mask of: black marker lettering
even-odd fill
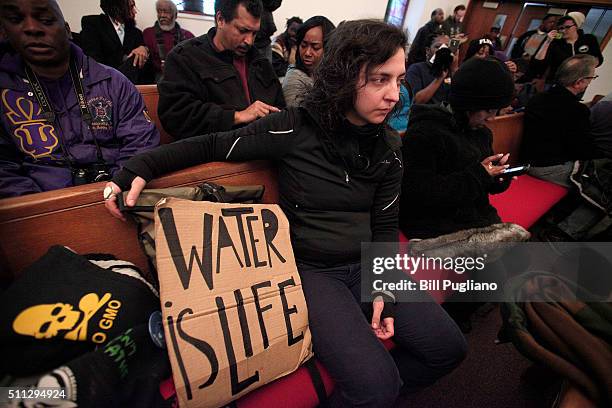
[[[247,318],[244,305],[244,301],[239,288],[233,292],[237,303],[238,315],[242,333],[245,352],[246,357],[251,357],[253,354],[253,350],[250,336],[250,332]]]
[[[205,355],[209,361],[211,368],[211,373],[206,382],[198,386],[199,390],[211,385],[215,381],[219,371],[219,363],[214,350],[207,342],[188,335],[182,328],[182,321],[185,314],[193,314],[192,309],[184,309],[179,313],[177,321],[177,328],[180,338],[192,345]],[[181,372],[183,371],[184,367],[180,362]],[[178,357],[177,360],[182,361]]]
[[[262,336],[263,344],[265,350],[269,347],[269,341],[268,336],[263,317],[263,312],[264,312],[272,308],[271,303],[261,308],[258,291],[261,288],[267,287],[271,287],[271,281],[265,281],[252,286],[251,289],[253,294],[258,317],[259,324]]]
[[[276,247],[274,246],[273,241],[278,231],[278,220],[276,216],[273,211],[266,209],[262,209],[261,213],[267,250],[269,267],[272,267],[272,262],[271,260],[270,247],[282,263],[285,263],[286,261],[282,256]]]
[[[288,307],[288,303],[285,292],[285,287],[290,286],[295,286],[295,282],[293,277],[289,279],[278,284],[279,289],[282,303],[286,326],[287,330],[288,340],[288,346],[292,346],[292,345],[297,343],[303,339],[303,332],[299,335],[297,337],[293,337],[293,334],[290,317],[291,314],[297,313],[297,309],[295,305],[290,308]]]
[[[189,262],[189,267],[187,268],[175,223],[172,208],[161,208],[158,213],[170,252],[171,256],[180,279],[185,291],[189,288],[190,281],[194,260],[197,264],[204,279],[209,289],[213,290],[212,269],[212,215],[204,213],[203,240],[203,259],[199,256],[195,246],[192,246]]]
[[[223,216],[231,217],[235,217],[237,222],[239,234],[244,254],[246,268],[251,266],[251,262],[249,254],[247,247],[242,218],[242,214],[250,214],[254,211],[252,207],[241,207],[239,208],[230,208],[221,210]]]
[[[255,239],[253,231],[252,222],[258,220],[258,216],[247,216],[246,219],[249,235],[251,246],[253,256],[253,260],[256,268],[268,265],[265,261],[259,261],[256,247],[256,243],[259,242],[259,239]]]
[[[220,271],[221,249],[232,246],[231,247],[233,250],[235,256],[241,268],[244,267],[242,262],[230,236],[226,225],[222,217],[219,217],[219,228],[217,250],[217,258],[216,273],[218,274]]]
[[[225,343],[230,372],[232,395],[236,395],[247,388],[251,385],[259,380],[259,372],[255,370],[255,374],[248,378],[242,381],[239,381],[235,354],[233,348],[229,326],[225,310],[225,306],[222,297],[215,297],[220,321]]]

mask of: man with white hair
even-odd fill
[[[150,52],[151,60],[155,69],[157,83],[163,74],[164,64],[166,57],[174,46],[183,41],[189,39],[194,38],[194,34],[187,30],[181,28],[176,20],[178,12],[175,3],[170,0],[156,0],[157,20],[153,27],[146,28],[143,33],[144,41]]]

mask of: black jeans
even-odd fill
[[[458,327],[440,306],[434,302],[412,303],[398,303],[396,308],[394,341],[397,347],[389,353],[373,333],[368,319],[362,309],[360,298],[360,264],[352,264],[338,267],[318,268],[298,263],[298,267],[308,308],[310,329],[312,334],[315,357],[324,365],[336,382],[337,386],[328,403],[333,407],[387,407],[393,404],[400,391],[415,391],[433,383],[438,379],[453,370],[464,358],[467,350],[467,344]]]

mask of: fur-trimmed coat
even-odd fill
[[[416,105],[412,108],[410,123],[403,141],[402,151],[404,164],[404,172],[400,205],[400,228],[408,238],[428,238],[450,233],[465,229],[488,226],[501,221],[496,210],[489,202],[489,195],[506,191],[510,182],[500,182],[492,178],[480,162],[487,157],[493,155],[492,144],[492,132],[487,128],[469,129],[464,125],[460,125],[448,107],[425,105]]]

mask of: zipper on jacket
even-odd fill
[[[345,177],[345,182],[348,184],[350,180],[349,179],[349,175],[347,171],[345,170],[344,169]]]

